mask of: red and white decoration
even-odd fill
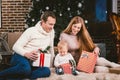
[[[35,60],[32,64],[32,66],[37,67],[50,67],[51,54],[47,54],[46,52],[46,54],[42,53],[39,53],[38,56],[39,56],[37,60]]]

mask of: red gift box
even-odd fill
[[[32,66],[37,67],[50,67],[51,54],[49,54],[45,53],[47,54],[41,53],[37,55],[39,56],[37,60],[35,60],[32,64]]]
[[[69,74],[71,74],[72,73],[71,66],[69,63],[64,63],[66,64],[62,64],[61,66],[63,69],[64,73]]]
[[[78,63],[77,66],[77,70],[89,73],[93,73],[95,65],[97,60],[97,56],[99,55],[96,54],[91,52],[83,51],[80,58]]]

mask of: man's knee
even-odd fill
[[[44,72],[46,75],[46,77],[49,77],[51,73],[50,69],[48,67],[44,67]]]
[[[30,75],[31,73],[31,67],[27,65],[23,64],[20,64],[19,67],[21,74],[25,75],[26,76]]]

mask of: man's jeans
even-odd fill
[[[50,69],[47,67],[41,67],[43,68],[40,67],[34,70],[32,69],[30,61],[26,58],[16,53],[15,52],[11,59],[11,64],[12,66],[11,67],[4,70],[0,72],[0,78],[8,78],[9,79],[14,78],[12,79],[17,78],[15,79],[19,78],[17,79],[24,78],[29,78],[34,79],[44,77],[49,77],[50,75]]]

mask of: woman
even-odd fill
[[[70,53],[71,53],[74,58],[76,62],[77,64],[80,57],[82,50],[84,50],[90,52],[94,52],[98,54],[99,54],[100,49],[94,44],[85,26],[84,21],[81,17],[77,16],[76,16],[72,18],[66,29],[62,32],[60,36],[60,40],[66,40],[68,43],[68,49]],[[96,72],[101,72],[105,71],[103,72],[108,72],[108,66],[111,67],[120,67],[120,65],[113,62],[111,62],[105,59],[106,58],[98,57],[95,69]]]

